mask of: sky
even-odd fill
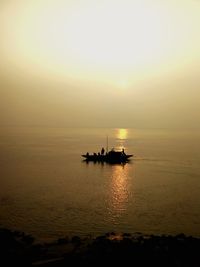
[[[37,126],[60,127],[109,127],[126,128],[130,127],[149,128],[199,128],[200,110],[200,1],[196,0],[134,0],[0,0],[0,126]]]

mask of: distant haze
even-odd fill
[[[0,126],[7,126],[98,127],[117,127],[122,128],[129,127],[172,128],[176,127],[193,128],[199,128],[200,114],[200,33],[200,1],[189,0],[173,1],[143,0],[137,1],[125,0],[121,1],[63,0],[42,1],[28,0],[2,0],[0,6]]]

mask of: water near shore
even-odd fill
[[[200,131],[185,130],[111,129],[81,129],[59,128],[18,128],[0,128],[0,226],[12,229],[17,229],[31,234],[40,239],[53,239],[68,235],[99,235],[109,231],[134,233],[139,232],[146,234],[176,234],[183,233],[187,235],[200,236]],[[109,138],[109,148],[115,147],[119,149],[125,146],[125,152],[136,155],[130,163],[123,165],[117,165],[86,163],[82,161],[81,154],[88,152],[99,152],[102,146],[106,147],[106,138],[107,134]]]

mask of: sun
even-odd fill
[[[126,79],[120,79],[122,80],[118,79],[120,80],[116,81],[116,86],[120,89],[125,90],[123,89],[128,89],[130,86],[130,81]]]

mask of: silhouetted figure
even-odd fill
[[[122,150],[122,154],[125,155],[124,148]]]
[[[103,147],[101,150],[101,155],[104,155],[105,149]]]
[[[87,151],[86,155],[89,156],[89,153]]]

